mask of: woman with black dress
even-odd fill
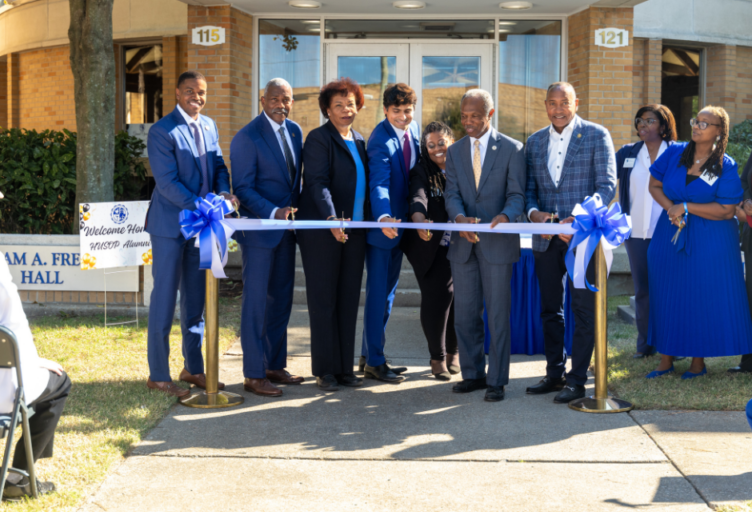
[[[447,258],[449,243],[449,233],[409,229],[403,235],[401,245],[413,268],[421,291],[421,324],[429,346],[431,371],[438,380],[449,381],[452,375],[460,372],[456,333],[454,327],[453,286],[450,263]],[[451,129],[444,123],[432,122],[425,128],[421,141],[421,157],[410,172],[410,214],[412,222],[449,222],[443,195],[446,184],[445,169],[447,148],[455,141]]]

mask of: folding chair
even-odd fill
[[[8,470],[29,478],[33,497],[38,498],[37,484],[28,418],[34,413],[33,409],[26,404],[23,382],[20,365],[20,357],[17,340],[13,332],[0,325],[0,369],[11,369],[15,368],[18,385],[12,411],[9,416],[0,414],[0,439],[7,438],[0,476],[0,498],[4,492]],[[13,447],[14,434],[19,422],[19,411],[22,419],[22,435],[24,439],[27,461],[29,472],[8,467]]]

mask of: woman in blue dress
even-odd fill
[[[648,343],[662,354],[660,366],[646,377],[653,378],[674,372],[673,359],[678,356],[693,357],[690,369],[681,376],[684,380],[707,374],[704,357],[732,356],[752,352],[752,321],[749,314],[738,241],[738,223],[734,217],[736,205],[741,201],[743,193],[736,163],[725,152],[729,130],[729,119],[725,109],[707,106],[692,121],[692,142],[672,144],[651,167],[650,192],[663,209],[648,254],[650,290],[650,313]]]

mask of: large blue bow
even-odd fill
[[[179,222],[183,236],[188,239],[198,236],[198,246],[200,250],[200,269],[210,269],[216,277],[226,278],[223,268],[227,259],[227,239],[233,230],[223,222],[224,216],[232,212],[233,208],[225,199],[210,192],[205,198],[199,198],[196,202],[196,211],[184,210],[180,212]]]
[[[587,197],[583,203],[576,205],[572,213],[575,218],[573,225],[575,232],[569,246],[565,261],[568,272],[576,288],[587,288],[593,292],[599,291],[587,281],[586,272],[589,262],[599,243],[604,239],[603,248],[607,266],[607,273],[610,269],[613,257],[611,251],[620,245],[631,235],[631,220],[628,215],[623,214],[618,203],[614,203],[610,208],[602,204],[600,198]]]

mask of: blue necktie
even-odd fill
[[[200,160],[202,176],[203,180],[201,189],[199,193],[200,197],[205,197],[210,191],[210,186],[208,176],[207,161],[205,148],[198,123],[191,123],[192,131],[193,131],[195,144],[197,148],[199,160]]]

